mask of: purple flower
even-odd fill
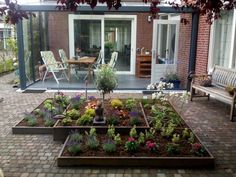
[[[88,96],[88,100],[96,100],[96,97],[92,96]]]
[[[129,113],[130,117],[138,117],[139,115],[139,113],[134,111],[130,112]]]

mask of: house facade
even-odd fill
[[[161,6],[161,11],[158,15],[158,19],[154,20],[150,18],[149,5],[139,2],[130,2],[124,3],[122,9],[110,11],[101,6],[92,10],[88,7],[84,6],[80,8],[77,12],[58,12],[55,8],[55,2],[48,2],[43,5],[32,4],[31,6],[22,5],[23,9],[30,10],[36,13],[36,18],[31,17],[30,20],[23,20],[21,26],[18,25],[18,29],[22,28],[23,38],[21,40],[24,48],[22,53],[25,61],[29,54],[31,55],[30,63],[24,63],[24,71],[31,72],[30,79],[23,81],[22,88],[27,86],[29,83],[33,83],[39,78],[38,69],[42,63],[40,56],[40,51],[45,50],[52,50],[55,56],[59,60],[58,49],[64,49],[68,57],[71,58],[77,55],[76,48],[81,48],[80,56],[97,56],[100,51],[102,51],[103,63],[109,62],[111,51],[118,51],[118,58],[116,68],[118,74],[136,75],[139,69],[137,63],[144,58],[150,59],[151,64],[146,64],[141,75],[145,77],[151,77],[149,82],[158,82],[167,72],[176,72],[181,80],[182,88],[187,88],[187,77],[189,72],[194,70],[198,73],[206,73],[216,64],[228,67],[235,65],[234,58],[234,41],[231,37],[235,38],[235,17],[234,12],[227,12],[221,19],[216,21],[212,25],[206,24],[206,17],[197,15],[193,10],[183,14],[176,11],[170,7]],[[189,24],[180,24],[180,18],[185,18],[189,20]]]

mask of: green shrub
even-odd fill
[[[140,125],[141,123],[141,121],[139,117],[132,117],[130,120],[130,125],[132,126],[136,125]]]
[[[95,109],[89,108],[87,110],[86,108],[85,114],[90,115],[88,116],[94,117],[95,115]]]
[[[133,153],[137,151],[139,147],[139,145],[138,141],[136,141],[133,137],[129,137],[127,142],[125,144],[125,150],[131,153]]]
[[[114,116],[112,116],[108,118],[107,121],[108,125],[118,125],[119,124],[119,120]]]
[[[135,99],[129,98],[131,99],[128,99],[126,100],[124,106],[125,104],[125,108],[128,110],[131,110],[135,107],[137,103]]]
[[[78,154],[82,151],[81,146],[80,144],[71,144],[73,145],[69,145],[68,148],[68,152],[73,155],[77,155]]]
[[[73,120],[77,120],[80,116],[80,112],[77,110],[76,109],[72,109],[72,110],[67,111],[66,116],[67,116]]]
[[[72,133],[70,136],[70,141],[81,142],[82,142],[83,138],[83,135],[82,135],[78,133]]]
[[[178,154],[180,153],[179,145],[177,144],[172,143],[168,143],[167,146],[167,152],[169,155]]]
[[[72,120],[69,118],[66,118],[62,119],[62,125],[64,126],[68,126],[72,125]]]
[[[111,140],[109,141],[104,144],[103,145],[103,150],[107,153],[109,154],[112,153],[116,152],[116,148],[117,150],[116,145],[114,142],[114,141]]]
[[[96,136],[87,136],[87,139],[86,144],[89,148],[90,149],[94,150],[98,149],[99,145],[99,141]]]
[[[111,103],[112,108],[122,108],[123,106],[123,104],[121,100],[117,99],[113,99],[112,98]]]
[[[53,119],[47,118],[44,123],[45,126],[48,127],[52,127],[54,125],[55,121]]]
[[[30,118],[27,120],[27,124],[30,126],[36,126],[37,125],[37,121],[36,118]]]
[[[76,122],[77,125],[88,125],[92,123],[93,121],[93,117],[89,116],[91,115],[85,114],[81,116]]]

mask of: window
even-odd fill
[[[210,43],[209,54],[209,59],[210,57],[209,64],[209,69],[210,69],[215,65],[217,65],[229,68],[236,68],[235,63],[236,57],[235,59],[236,54],[234,50],[236,46],[235,39],[235,14],[235,10],[231,10],[233,11],[225,12],[223,13],[221,18],[215,21],[212,26]]]
[[[7,39],[11,38],[12,34],[12,29],[10,28],[0,28],[0,50],[5,49],[7,49],[7,44],[6,46],[7,40]]]

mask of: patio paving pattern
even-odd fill
[[[16,123],[22,119],[25,111],[31,111],[47,97],[52,97],[54,93],[22,93],[16,92],[8,82],[12,77],[12,73],[4,76],[0,77],[0,98],[3,97],[4,101],[0,103],[0,168],[2,168],[6,177],[132,177],[199,177],[236,177],[236,122],[229,122],[229,106],[216,100],[212,99],[209,102],[205,99],[199,99],[184,106],[182,112],[184,119],[187,123],[200,138],[204,144],[216,158],[216,165],[215,169],[163,169],[127,168],[108,168],[82,167],[60,168],[56,166],[56,158],[63,144],[53,141],[52,135],[13,135],[10,130]],[[142,94],[119,94],[115,93],[108,96],[121,98],[130,97],[142,97]],[[178,110],[180,110],[181,105],[175,102]]]

